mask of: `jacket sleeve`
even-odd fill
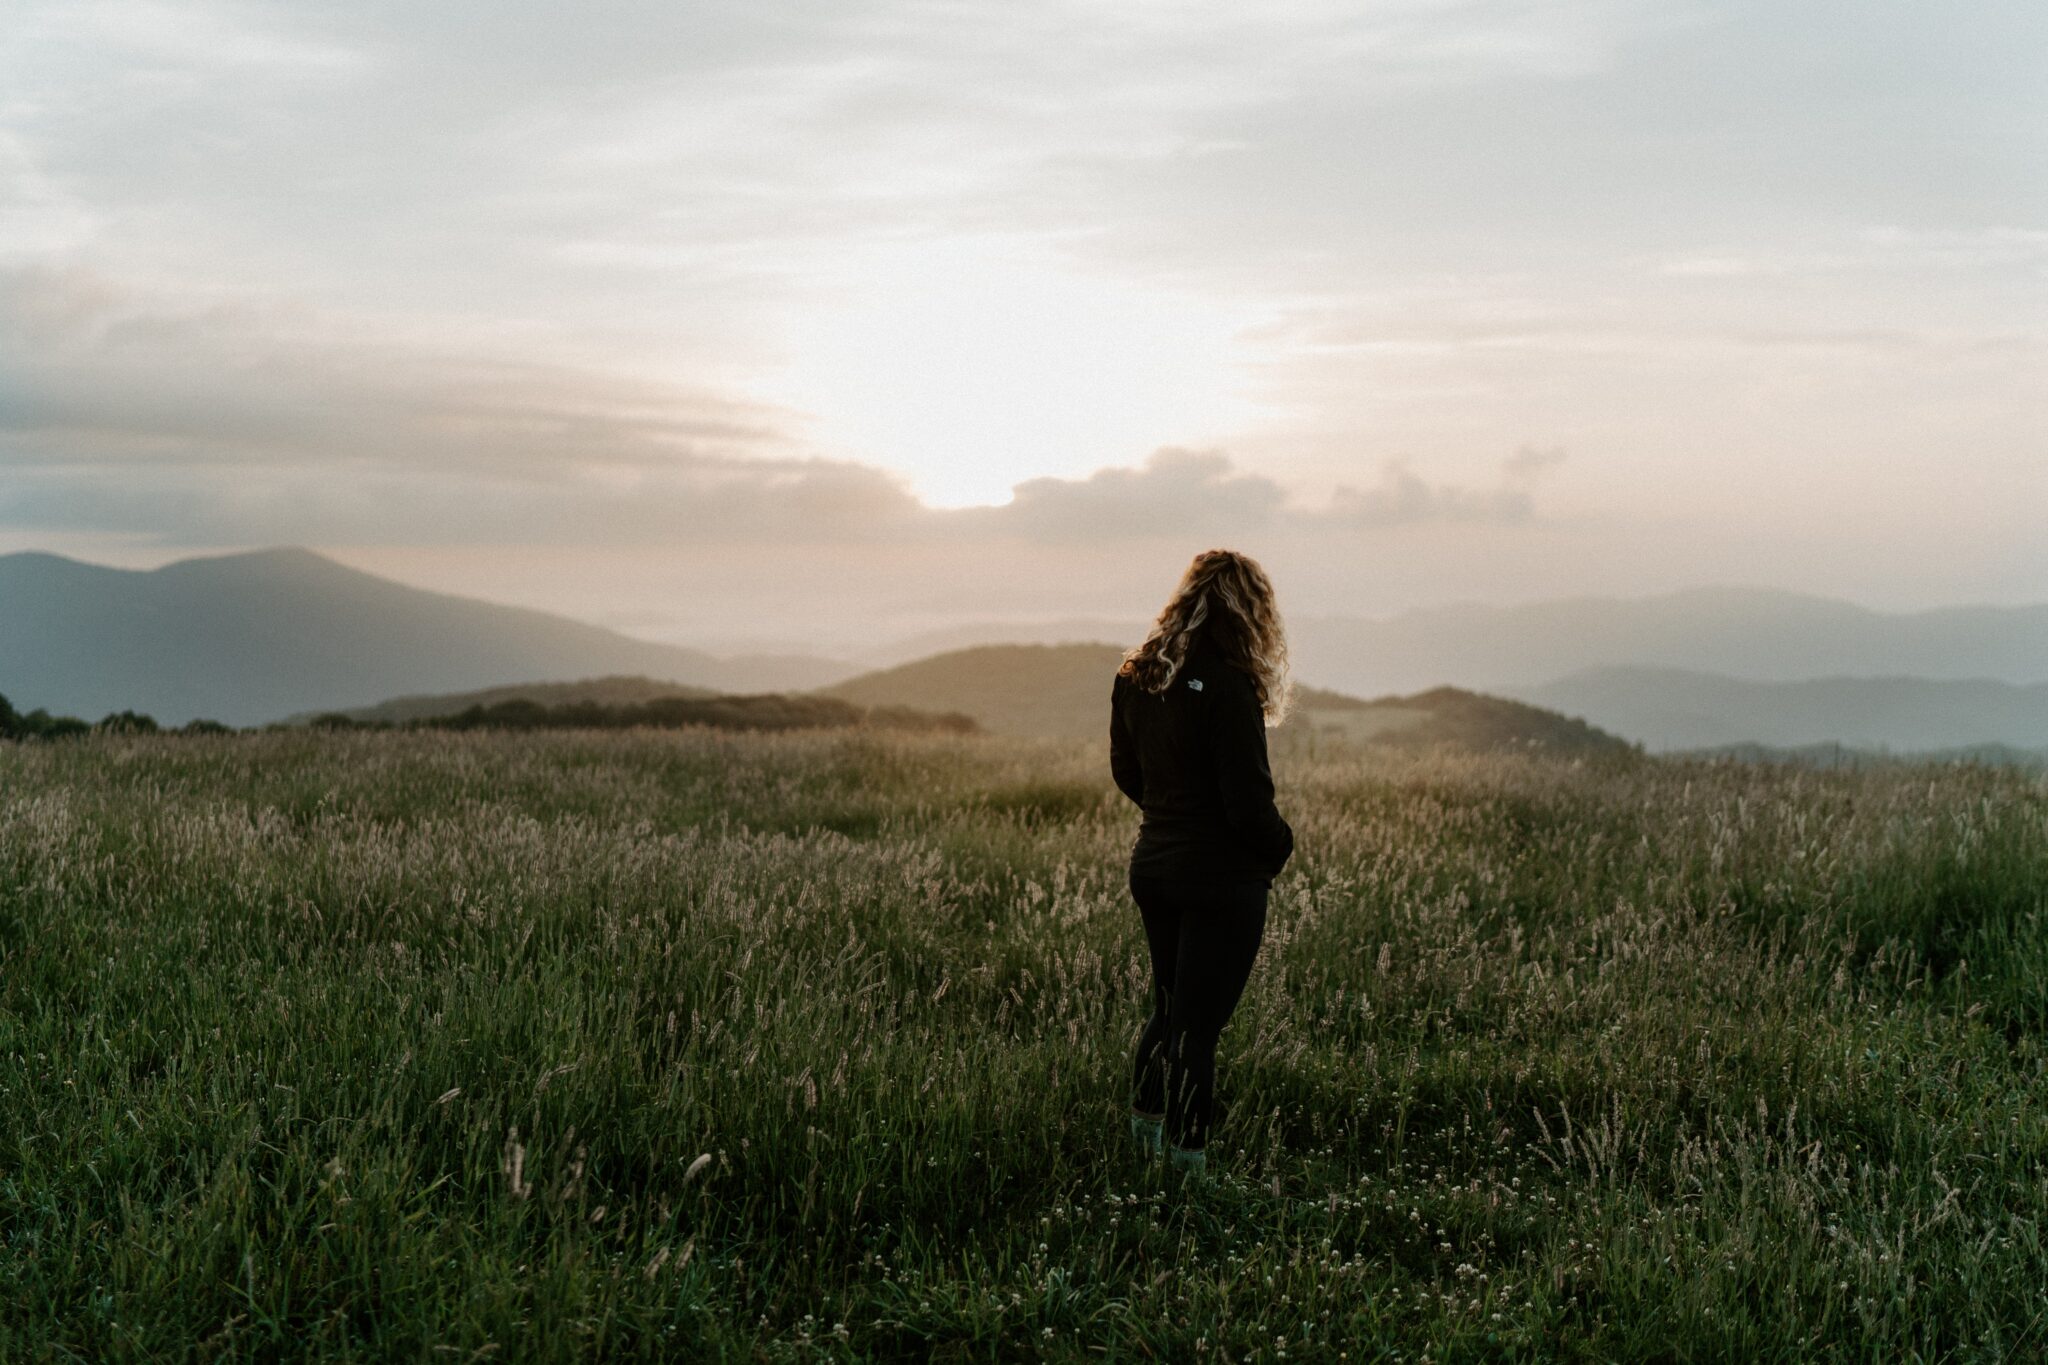
[[[1294,842],[1292,829],[1276,808],[1266,739],[1264,718],[1252,680],[1234,668],[1221,668],[1213,717],[1217,779],[1227,822],[1267,870],[1268,877],[1277,876],[1292,854]]]
[[[1112,687],[1110,737],[1110,760],[1112,776],[1118,788],[1133,802],[1142,805],[1143,791],[1142,770],[1121,704],[1121,681]]]

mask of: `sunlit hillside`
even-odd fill
[[[825,694],[867,705],[892,705],[967,714],[992,733],[1047,738],[1100,738],[1107,733],[1110,688],[1122,651],[1115,645],[1089,643],[1056,645],[988,645],[952,651],[858,677],[825,690]],[[1272,740],[1277,747],[1329,739],[1420,747],[1442,744],[1477,748],[1522,747],[1586,752],[1626,750],[1624,743],[1586,724],[1526,704],[1448,688],[1369,701],[1297,683],[1293,711]]]
[[[888,669],[867,673],[824,689],[824,694],[866,705],[894,704],[970,715],[993,733],[1021,736],[1091,738],[1106,734],[1113,676],[1123,651],[1113,645],[1093,642],[1056,645],[987,645],[946,652]]]
[[[611,707],[627,706],[671,698],[701,700],[723,695],[716,690],[637,676],[609,676],[568,682],[512,684],[459,693],[423,694],[399,697],[373,705],[345,709],[338,713],[358,722],[394,724],[456,715],[473,707],[489,707],[515,700],[549,707],[580,703]],[[291,719],[301,722],[311,717],[299,716]]]

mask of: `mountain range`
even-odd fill
[[[1358,695],[1408,692],[1443,684],[1487,689],[1528,688],[1589,670],[1613,667],[1666,668],[1763,681],[1880,676],[2032,683],[2048,681],[2048,605],[1943,607],[1911,612],[1883,612],[1824,597],[1767,589],[1707,587],[1641,597],[1588,597],[1503,606],[1460,604],[1414,609],[1384,619],[1291,613],[1286,620],[1294,662],[1305,676]],[[969,622],[892,641],[871,656],[876,664],[902,662],[939,651],[989,643],[1056,643],[1085,640],[1138,640],[1145,622],[1100,617],[1016,622]]]
[[[1797,593],[1741,588],[1703,588],[1642,598],[1586,598],[1503,607],[1468,605],[1414,611],[1382,621],[1322,617],[1289,622],[1300,665],[1327,684],[1366,694],[1448,682],[1491,690],[1534,685],[1591,669],[1634,666],[1707,672],[1764,682],[1790,682],[1821,678],[1895,676],[1946,680],[1987,679],[2018,683],[2048,682],[2048,606],[1956,606],[1896,614]]]
[[[725,657],[636,639],[556,615],[418,589],[352,569],[304,549],[279,549],[180,561],[147,572],[110,568],[34,552],[0,556],[0,692],[22,711],[37,707],[91,718],[130,708],[172,725],[202,717],[234,725],[260,724],[296,713],[344,709],[408,693],[451,691],[606,674],[635,674],[727,693],[819,687],[856,671],[850,664],[802,657]]]
[[[1291,650],[1297,671],[1332,687],[1367,696],[1407,693],[1452,683],[1571,715],[1654,750],[1830,744],[1896,752],[1997,754],[2048,749],[2048,606],[1962,606],[1893,614],[1796,593],[1736,588],[1704,588],[1643,598],[1585,598],[1508,607],[1461,605],[1416,610],[1382,620],[1320,616],[1289,618]],[[1144,625],[1098,617],[1021,623],[968,623],[899,640],[884,658],[1000,640],[1136,639]]]
[[[471,693],[602,676],[637,676],[653,686],[723,693],[824,691],[850,701],[974,712],[930,680],[998,664],[1028,679],[1044,668],[1043,689],[1016,694],[1023,712],[988,728],[1052,734],[1102,701],[1060,690],[1101,691],[1096,655],[1085,668],[1027,652],[995,655],[885,682],[853,661],[802,654],[730,656],[642,640],[564,617],[418,589],[349,568],[305,549],[279,549],[182,561],[149,571],[111,569],[38,552],[0,556],[0,692],[23,711],[40,707],[90,718],[132,708],[170,725],[201,717],[242,725],[385,703],[399,716],[407,696]],[[1289,618],[1296,675],[1355,696],[1381,696],[1371,717],[1336,706],[1310,707],[1353,727],[1387,728],[1393,701],[1452,685],[1563,712],[1653,749],[1840,743],[1914,751],[2004,744],[2033,751],[2048,745],[2048,606],[1960,607],[1894,614],[1792,593],[1714,587],[1647,598],[1587,598],[1510,607],[1456,606],[1413,611],[1382,620],[1325,616]],[[1021,642],[1088,649],[1105,658],[1142,633],[1143,623],[1076,618],[1023,624],[970,623],[877,646],[868,662],[915,669],[936,655]]]

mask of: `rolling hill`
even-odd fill
[[[1370,736],[1372,742],[1413,749],[1443,745],[1482,750],[1516,749],[1578,755],[1636,753],[1633,744],[1579,718],[1514,700],[1442,686],[1406,697],[1390,697],[1364,704],[1368,712],[1394,710],[1419,714],[1417,721]],[[1320,730],[1330,731],[1329,712],[1310,711],[1310,717]]]
[[[930,629],[880,642],[860,656],[871,668],[882,669],[917,661],[938,654],[992,645],[1047,645],[1092,644],[1120,640],[1132,645],[1146,636],[1150,623],[1143,620],[1118,621],[1100,617],[1070,617],[1053,619],[967,621],[954,626]]]
[[[1106,729],[1111,680],[1123,651],[1105,643],[1060,645],[989,645],[951,651],[852,678],[821,690],[823,694],[865,706],[898,705],[925,711],[963,713],[994,733],[1040,737],[1084,737]]]
[[[952,651],[860,676],[823,690],[823,694],[868,706],[896,705],[926,712],[961,712],[994,733],[1047,738],[1105,738],[1111,682],[1123,651],[1110,643],[1057,645],[988,645]],[[1275,736],[1276,746],[1314,737],[1403,746],[1538,747],[1571,752],[1625,752],[1629,745],[1586,724],[1522,703],[1449,688],[1371,701],[1298,684],[1295,709]]]
[[[705,700],[724,695],[716,690],[663,681],[640,676],[614,676],[569,682],[513,684],[458,693],[420,694],[395,698],[372,705],[348,708],[337,713],[357,722],[395,724],[453,716],[473,708],[487,708],[509,702],[526,702],[545,707],[586,704],[620,708],[664,699]],[[303,723],[322,713],[307,712],[288,718],[291,723]]]
[[[170,725],[203,716],[238,726],[366,704],[373,699],[607,674],[630,674],[727,693],[815,689],[853,671],[837,661],[801,656],[727,658],[642,640],[551,614],[417,589],[352,569],[303,549],[279,549],[176,562],[152,571],[119,570],[35,552],[0,556],[0,691],[22,711],[37,707],[91,718],[125,708],[145,712]]]

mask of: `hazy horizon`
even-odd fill
[[[1141,635],[1150,617],[1065,614],[963,614],[935,624],[910,624],[890,635],[775,634],[770,626],[726,636],[683,630],[668,637],[609,624],[603,610],[565,610],[397,578],[314,546],[266,545],[237,549],[215,549],[123,562],[28,546],[0,550],[0,559],[10,554],[49,554],[92,567],[145,573],[178,564],[300,550],[409,588],[417,588],[496,606],[526,607],[612,630],[630,638],[728,656],[776,653],[802,654],[857,663],[881,658],[912,657],[903,648],[958,635],[983,643],[1115,643]],[[1351,621],[1382,626],[1448,611],[1515,611],[1522,608],[1624,606],[1729,595],[1746,602],[1781,597],[1846,607],[1884,617],[1912,618],[1953,608],[2048,606],[2048,598],[2010,603],[1960,602],[1924,607],[1889,608],[1821,594],[1733,582],[1696,584],[1654,592],[1601,591],[1485,601],[1469,598],[1412,604],[1379,613],[1299,613],[1299,620],[1318,623]],[[933,644],[930,653],[965,646]]]
[[[1476,7],[1445,0],[982,7],[875,0],[799,14],[759,5],[316,7],[115,0],[20,5],[0,68],[0,552],[35,548],[125,566],[292,543],[407,584],[553,611],[651,639],[705,646],[899,636],[974,619],[1149,618],[1191,552],[1225,542],[1265,560],[1292,615],[1385,617],[1416,607],[1652,594],[1723,583],[1810,593],[1888,611],[2048,600],[2048,333],[2048,12],[1867,4],[1847,13],[1740,0],[1625,0]]]

